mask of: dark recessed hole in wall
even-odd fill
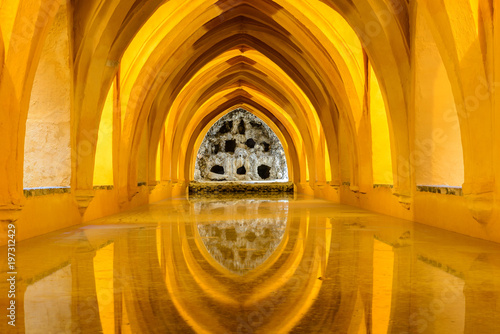
[[[247,171],[246,170],[245,166],[242,166],[237,169],[237,174],[240,175],[245,175]]]
[[[224,169],[223,167],[219,165],[216,165],[211,168],[211,172],[217,174],[224,175]]]
[[[270,144],[266,142],[262,142],[262,144],[264,148],[264,152],[269,152],[270,148]]]
[[[264,231],[265,232],[261,235],[265,238],[269,238],[273,236],[272,235],[271,232],[269,228],[265,228]]]
[[[258,172],[259,176],[263,179],[268,179],[270,177],[270,173],[271,167],[270,167],[266,165],[260,165],[258,168]]]
[[[226,140],[225,145],[225,152],[232,153],[234,153],[236,148],[236,140]]]
[[[249,138],[246,142],[246,145],[250,148],[254,148],[256,143],[251,137],[250,140]]]
[[[218,245],[217,247],[221,253],[221,256],[226,260],[234,260],[234,254],[231,248],[226,247],[224,246],[220,246]]]
[[[223,126],[220,128],[219,133],[221,134],[225,134],[231,132],[233,127],[233,122],[231,121],[226,121]]]
[[[226,240],[229,241],[237,241],[237,233],[235,228],[233,227],[232,227],[225,230],[226,234]]]
[[[245,126],[245,124],[243,120],[240,120],[240,122],[238,126],[238,130],[239,134],[243,134],[244,135],[246,131]]]
[[[220,146],[219,144],[215,144],[213,150],[213,154],[217,154],[220,150]]]
[[[247,255],[247,251],[245,250],[239,250],[238,253],[239,256],[241,261],[244,261],[245,260]]]
[[[262,124],[258,123],[259,122],[250,121],[250,125],[255,128],[262,128]]]
[[[262,257],[264,254],[263,255],[262,251],[254,251],[252,254],[251,259],[254,260],[255,260]]]
[[[246,236],[244,237],[250,242],[254,242],[257,237],[255,233],[253,232],[247,232]]]

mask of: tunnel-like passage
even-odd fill
[[[19,245],[18,255],[0,258],[0,267],[18,272],[18,332],[91,332],[151,332],[340,333],[498,333],[498,246],[478,243],[468,237],[500,243],[500,118],[497,111],[500,104],[500,18],[497,0],[147,0],[0,0],[0,232],[0,247]],[[252,195],[255,202],[211,201],[223,193]],[[0,277],[0,311],[10,306],[7,280]],[[408,221],[425,224],[469,236],[454,237]],[[278,193],[291,198],[270,199]],[[203,195],[198,205],[192,195]],[[19,268],[10,263],[19,258]]]

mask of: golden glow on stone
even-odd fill
[[[387,116],[385,104],[381,93],[377,78],[372,68],[370,74],[370,111],[371,121],[372,143],[373,179],[373,184],[393,184],[393,179],[392,162],[390,136],[387,120]]]
[[[7,225],[15,222],[17,242],[36,243],[35,237],[167,199],[183,198],[193,175],[198,145],[214,121],[239,106],[263,119],[282,141],[288,163],[289,175],[298,196],[309,195],[336,203],[347,204],[490,241],[500,242],[500,116],[500,44],[498,0],[355,0],[147,0],[0,0],[0,246],[8,243]],[[262,286],[239,296],[242,282],[224,272],[221,264],[205,255],[191,225],[182,224],[190,204],[181,200],[168,213],[178,219],[160,233],[160,246],[151,230],[95,240],[77,250],[46,242],[47,258],[40,256],[25,265],[19,290],[26,291],[28,311],[43,292],[45,282],[30,273],[56,273],[66,289],[70,269],[73,308],[69,314],[76,326],[82,326],[80,315],[88,304],[105,309],[102,296],[95,296],[96,276],[93,252],[111,240],[121,269],[112,276],[134,277],[136,285],[124,282],[109,318],[94,317],[88,331],[111,330],[110,318],[122,319],[124,332],[147,332],[147,323],[163,332],[174,331],[167,323],[193,323],[198,331],[224,332],[226,323],[214,309],[196,314],[209,299],[220,303],[224,315],[269,299],[272,292],[285,288],[293,302],[279,307],[262,329],[271,333],[286,318],[288,326],[317,328],[307,321],[309,314],[320,314],[315,295],[332,309],[339,298],[353,302],[340,305],[339,314],[360,311],[335,332],[364,333],[362,318],[373,316],[368,306],[378,305],[381,331],[413,332],[398,322],[387,322],[388,312],[397,320],[431,304],[445,281],[463,292],[450,310],[439,315],[434,323],[414,315],[419,330],[433,332],[500,332],[481,319],[499,314],[492,299],[478,298],[496,290],[495,276],[481,275],[484,261],[496,275],[496,253],[473,251],[477,258],[456,259],[456,253],[405,244],[404,230],[379,240],[393,249],[375,260],[371,238],[344,230],[334,216],[315,217],[325,208],[318,204],[316,212],[297,214],[276,251],[244,277],[252,284],[263,274]],[[433,282],[420,299],[407,298],[407,274]],[[375,261],[395,264],[391,283],[367,279]],[[361,264],[342,278],[348,288],[335,291],[336,272],[327,268]],[[337,243],[346,249],[360,242],[371,252],[357,255],[331,252]],[[391,304],[385,295],[372,298],[365,281],[391,292]],[[349,235],[340,241],[335,233],[324,235],[330,223]],[[130,256],[140,254],[150,271],[142,273]],[[433,266],[436,252],[451,270],[445,272]],[[98,232],[91,229],[70,234],[76,241]],[[191,300],[178,292],[186,290],[204,298]],[[453,250],[470,239],[461,239],[448,245]],[[36,328],[37,314],[24,318]],[[316,248],[319,242],[330,243],[329,251]],[[152,290],[154,303],[145,305],[136,300],[148,300]],[[27,187],[67,187],[63,189],[23,189]],[[397,300],[413,300],[410,310]],[[293,278],[303,289],[290,289]],[[317,327],[332,324],[315,318]],[[305,260],[309,270],[298,274]],[[386,216],[379,225],[391,224]],[[136,287],[153,286],[151,292]],[[391,276],[385,270],[376,276]],[[456,321],[451,328],[445,319]],[[193,330],[187,325],[179,331]]]

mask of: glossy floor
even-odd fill
[[[17,245],[17,331],[31,333],[374,333],[500,333],[500,245],[486,242],[346,206],[309,198],[270,198],[256,199],[229,197],[168,200],[133,211],[22,242]],[[13,331],[3,320],[0,328]],[[7,295],[0,296],[4,310]]]

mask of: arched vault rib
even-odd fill
[[[407,137],[408,133],[403,129],[407,129],[406,121],[403,122],[402,130],[397,130],[400,134],[395,134],[391,123],[391,119],[396,119],[392,116],[390,120],[391,129],[391,133],[393,133],[393,140],[391,141],[393,148],[393,161],[397,161],[393,165],[394,171],[400,180],[401,182],[396,181],[396,191],[404,195],[408,195],[409,187],[405,188],[410,180],[409,175],[409,169],[405,169],[405,163],[408,159],[408,143],[408,139],[402,138],[403,135]],[[401,102],[406,100],[405,93],[399,94],[397,90],[405,92],[405,86],[401,84],[401,80],[397,81],[397,79],[391,84],[394,84],[396,89],[395,93],[388,96],[384,91],[383,93],[385,98],[393,101],[392,105],[399,103],[398,108],[391,108],[395,114],[397,109],[396,118],[406,120],[406,103],[404,108],[401,108]],[[395,30],[393,29],[389,31],[391,39],[398,39],[397,35],[402,31],[407,31],[404,29],[405,23],[404,14],[407,9],[403,6],[398,13],[397,21],[393,21],[398,25],[399,28]],[[374,13],[379,14],[381,10],[385,11],[382,13],[386,15],[388,7],[379,1],[374,8],[366,4],[359,10],[365,15]],[[403,44],[402,50],[404,51],[398,53],[398,60],[404,60],[396,62],[398,66],[403,67],[409,64],[407,57],[399,59],[401,55],[408,54],[407,49],[405,46],[404,37],[399,39],[404,41],[400,43],[396,43],[396,48]],[[346,7],[339,9],[345,11],[341,13],[352,25],[352,22],[363,23],[354,15],[345,15],[353,8],[347,8]],[[383,32],[376,35],[373,39],[381,40],[383,43],[383,39],[387,40],[388,29],[381,31]],[[378,23],[380,27],[387,28],[388,22],[380,22],[376,20],[377,17],[370,16],[370,23]],[[383,58],[387,58],[386,50],[382,50],[382,52],[375,50],[375,53],[372,49],[370,52],[376,54],[377,57]],[[352,183],[357,184],[357,175],[354,173]],[[403,163],[402,168],[398,168],[398,160]],[[380,69],[380,65],[376,64],[374,66],[376,71]],[[338,109],[344,113],[344,109],[341,105]],[[360,25],[359,24],[356,28],[365,27]],[[355,131],[350,130],[354,136]],[[392,75],[392,78],[397,78],[397,76]],[[390,45],[386,41],[384,45]],[[391,52],[389,56],[396,54]],[[331,107],[327,109],[336,109]],[[357,166],[355,162],[352,165]],[[404,113],[400,112],[405,109]],[[405,71],[406,75],[409,71]],[[402,122],[398,121],[398,125]],[[361,3],[359,6],[363,6]],[[389,69],[391,66],[387,66]],[[384,89],[384,83],[382,83]],[[400,98],[402,95],[404,98]],[[401,186],[397,185],[401,183]],[[334,73],[335,71],[329,72]]]
[[[323,93],[323,95],[331,102],[327,103],[322,103],[322,109],[330,109],[335,110],[335,108],[328,107],[328,105],[332,105],[332,103],[328,94]],[[328,81],[327,79],[329,75],[324,74],[322,79],[316,80],[316,83],[321,83],[324,81]],[[142,84],[137,85],[140,87],[149,87],[145,84],[140,83]],[[331,71],[328,72],[330,73],[335,73],[338,71],[334,69]],[[326,126],[328,123],[328,117],[327,115],[325,124]],[[311,85],[307,84],[302,86],[306,87],[311,87]],[[292,65],[292,70],[298,66]],[[129,110],[135,110],[136,108],[131,107]],[[305,61],[302,63],[309,63],[312,61]],[[186,75],[183,70],[183,72],[182,76],[184,76],[185,77]],[[176,87],[176,85],[168,85],[171,87]],[[157,66],[151,66],[151,68],[157,68]],[[346,101],[350,100],[346,98],[342,98]],[[173,66],[170,67],[173,68],[177,68],[179,67]],[[312,70],[309,71],[313,73],[316,71]],[[327,114],[331,114],[331,111],[328,111]],[[178,76],[181,76],[180,73],[182,72],[179,72]],[[330,89],[330,91],[334,91],[334,89]],[[345,110],[345,108],[341,108],[341,110]],[[282,55],[286,52],[281,52]],[[344,85],[340,85],[341,88]],[[135,122],[129,122],[132,124]],[[321,90],[324,92],[324,89]],[[324,80],[323,80],[325,77],[326,79]],[[346,116],[347,118],[350,116]],[[241,24],[241,22],[238,23]],[[346,114],[349,115],[349,113]],[[142,126],[142,124],[139,125]],[[272,48],[271,51],[272,53]]]
[[[170,113],[175,113],[174,118],[177,119],[178,115],[192,115],[191,108],[188,106],[199,102],[196,100],[207,98],[218,90],[227,85],[229,79],[234,87],[242,84],[249,75],[253,78],[254,86],[257,90],[272,92],[277,96],[281,104],[288,105],[292,104],[293,108],[288,108],[292,115],[301,119],[300,123],[303,125],[310,124],[305,133],[310,132],[314,140],[314,146],[320,133],[313,133],[322,126],[312,116],[315,112],[308,102],[306,97],[297,89],[290,89],[289,84],[285,83],[287,78],[281,77],[266,68],[262,67],[263,73],[259,70],[259,64],[254,64],[252,68],[247,65],[253,60],[245,58],[248,56],[237,55],[233,58],[228,58],[222,57],[221,62],[216,64],[201,75],[196,75],[187,85],[177,97],[172,106]],[[154,146],[159,134],[155,135],[156,131],[152,130],[152,135],[150,143]],[[174,128],[173,123],[170,124],[167,133],[174,133]],[[153,108],[158,108],[165,104],[162,102],[156,102]],[[159,127],[162,121],[154,123]],[[207,85],[210,92],[206,92]],[[179,128],[183,129],[182,124]],[[284,93],[279,92],[281,89]],[[287,98],[282,94],[286,94]]]
[[[176,136],[185,134],[186,132],[180,129],[188,129],[188,125],[199,120],[198,112],[200,107],[211,104],[212,97],[210,99],[202,101],[192,106],[188,109],[182,109],[186,111],[183,115],[192,115],[190,116],[185,116],[180,120],[176,127],[178,130],[174,132],[173,144],[170,146],[174,148],[174,152],[178,152],[180,155],[182,151],[178,145],[180,144],[180,139]],[[230,94],[238,96],[237,94],[241,94],[243,96],[251,97],[257,101],[263,99],[271,101],[269,97],[264,94],[261,94],[262,98],[258,98],[259,90],[251,89],[249,85],[244,83],[241,85],[236,83],[236,85],[222,86],[221,89],[228,89],[225,91],[220,91],[224,93],[222,99],[226,99],[229,98]],[[271,119],[288,119],[287,123],[290,124],[291,116],[285,117],[286,114],[281,112],[277,112],[279,105],[275,104],[273,109],[268,108],[268,110],[274,110],[275,117],[274,115]],[[302,133],[300,136],[304,142],[306,142],[310,149],[313,147],[308,133]],[[302,126],[298,126],[303,131],[307,131],[307,128]],[[213,95],[211,96],[216,97],[218,95]],[[236,79],[237,83],[240,80]],[[297,125],[293,127],[297,128]],[[175,156],[175,153],[172,155]]]
[[[319,105],[317,109],[324,127],[333,129],[336,110],[336,106],[353,127],[352,106],[347,93],[337,90],[347,86],[349,76],[339,75],[342,71],[320,45],[324,44],[312,38],[292,13],[293,8],[287,1],[280,7],[267,2],[232,1],[215,3],[207,2],[196,2],[197,7],[192,8],[198,15],[200,25],[193,24],[192,37],[208,22],[215,23],[216,27],[209,32],[200,32],[195,39],[212,38],[210,34],[222,32],[239,24],[244,35],[248,35],[247,30],[254,34],[266,35],[266,43],[252,35],[256,44],[269,47],[267,56],[273,56],[274,60],[280,62],[279,66],[286,62],[290,64],[288,71],[307,93],[312,103]],[[105,96],[106,88],[116,73],[116,65],[122,49],[129,43],[132,36],[126,36],[141,26],[160,3],[155,1],[147,2],[134,1],[106,2],[90,1],[76,6],[74,51],[75,57],[75,114],[73,119],[78,128],[73,144],[76,150],[73,183],[77,191],[91,188],[92,173],[98,122]],[[189,77],[192,66],[179,66],[182,71],[173,74],[179,76],[185,75]],[[281,45],[280,40],[287,49],[271,48],[268,44]],[[177,39],[184,44],[188,41],[182,36]],[[319,57],[326,61],[316,61],[312,55]],[[353,173],[353,183],[357,183],[357,175]],[[178,36],[181,31],[178,26],[174,31]],[[355,138],[355,131],[351,129],[352,137]],[[263,12],[275,13],[263,16]],[[88,154],[81,151],[89,148]],[[326,63],[330,68],[323,68]],[[355,150],[357,145],[351,145]],[[174,78],[172,82],[179,81]],[[300,61],[294,61],[294,57]]]
[[[91,189],[98,124],[105,97],[101,92],[106,92],[117,70],[116,66],[125,49],[141,26],[149,19],[160,5],[161,1],[90,1],[76,2],[74,10],[76,14],[74,18],[75,92],[74,99],[75,109],[74,122],[78,128],[71,144],[75,150],[73,186],[77,189]],[[401,194],[408,191],[406,180],[409,180],[409,172],[398,173],[399,157],[404,162],[408,160],[408,133],[406,124],[407,120],[407,89],[408,81],[405,75],[409,66],[406,36],[405,19],[406,7],[393,16],[395,20],[385,24],[381,15],[371,15],[375,11],[388,8],[386,2],[381,0],[363,1],[352,3],[324,0],[323,2],[336,9],[357,32],[364,43],[362,31],[366,23],[377,22],[383,28],[380,33],[370,39],[371,43],[365,43],[365,47],[379,78],[383,78],[382,83],[383,94],[389,106],[391,131],[394,133],[393,152],[394,169],[397,176],[396,187]],[[323,107],[317,110],[321,115],[337,113],[333,100],[330,95],[336,91],[327,86],[325,89],[320,83],[329,77],[321,73],[316,81],[305,75],[305,71],[292,64],[290,74],[311,99],[311,103],[317,103]],[[216,6],[214,1],[191,1],[186,17],[194,11],[201,13],[210,11],[215,7],[213,18],[232,9],[241,4],[250,5],[250,1],[242,1],[218,2]],[[22,175],[22,159],[13,159],[8,167],[9,192],[4,202],[15,202],[22,187],[18,175]],[[297,8],[292,2],[280,1],[281,7],[267,9],[278,17],[296,17]],[[36,69],[37,63],[35,43],[43,43],[43,37],[27,43],[26,49],[30,55],[26,63]],[[36,20],[37,16],[29,13],[40,12],[40,8],[27,8],[20,6],[16,16]],[[288,60],[285,54],[274,54],[274,59],[281,67]],[[20,130],[21,136],[16,140],[15,151],[22,152],[24,135]],[[336,97],[335,101],[341,113],[352,113],[344,108],[342,100]],[[28,97],[22,94],[20,116],[27,107]],[[251,1],[251,7],[271,6],[264,1]],[[307,1],[312,10],[317,10],[321,1]],[[30,75],[22,77],[28,79],[22,91],[30,91]],[[15,83],[3,80],[2,87],[17,87]],[[91,147],[90,154],[83,153],[85,143],[89,143]],[[384,66],[388,61],[397,66],[396,72],[389,66]],[[342,72],[339,67],[332,71],[326,71],[327,74]],[[313,73],[322,68],[316,65],[311,68]],[[328,127],[328,117],[321,120]],[[183,2],[171,0],[167,5]],[[301,71],[293,74],[293,70]],[[25,118],[20,118],[21,124]],[[100,92],[93,88],[98,87]]]
[[[75,169],[72,179],[72,183],[76,191],[92,189],[94,163],[99,121],[109,87],[118,70],[118,62],[134,33],[142,24],[161,4],[161,0],[144,1],[134,0],[122,0],[120,1],[81,1],[75,3],[73,23],[74,27],[74,41],[73,45],[74,57],[74,109],[73,118],[77,128],[74,138],[76,150],[74,159]]]
[[[166,138],[167,147],[172,147],[173,152],[171,153],[172,159],[170,162],[173,166],[172,176],[177,179],[176,176],[176,170],[177,162],[174,157],[181,156],[183,151],[185,148],[181,141],[181,136],[192,133],[187,129],[190,129],[189,124],[197,123],[202,116],[198,116],[200,108],[208,105],[213,108],[212,99],[218,98],[216,94],[210,96],[208,101],[202,100],[195,104],[191,104],[190,108],[182,108],[181,119],[177,122],[179,123],[171,124],[177,121],[173,119],[167,122],[167,129],[172,129],[167,131],[172,133],[172,136]],[[229,85],[226,92],[225,90],[218,94],[222,95],[221,100],[227,100],[231,94],[237,97],[244,96],[257,100],[262,99],[257,96],[262,95],[264,100],[273,101],[269,97],[254,89],[247,93],[244,89],[248,90],[251,88],[245,88],[246,85],[241,86],[238,84],[234,85]],[[276,115],[271,118],[275,120],[281,119],[286,120],[286,124],[291,124],[291,116],[285,117],[286,113],[275,112]],[[310,143],[310,140],[304,138],[311,138],[306,134],[302,134],[297,137],[301,142],[305,141]],[[279,106],[275,104],[268,108],[270,110],[279,110]],[[302,127],[302,131],[307,131],[307,127]],[[311,150],[313,145],[309,143],[309,149]],[[210,112],[210,110],[206,110],[205,112]],[[225,86],[220,88],[226,89]],[[240,81],[236,78],[236,82]],[[292,127],[297,128],[297,126]]]
[[[213,110],[215,110],[219,113],[232,106],[228,101],[232,103],[244,103],[257,111],[271,128],[277,133],[285,148],[289,147],[300,153],[301,159],[289,162],[294,164],[294,169],[301,174],[290,175],[292,180],[300,181],[300,179],[295,179],[291,177],[301,176],[303,181],[305,181],[305,159],[302,158],[307,154],[304,142],[297,126],[293,124],[293,120],[285,116],[285,113],[273,112],[269,110],[279,110],[278,106],[264,96],[259,96],[256,92],[249,89],[237,88],[222,92],[220,97],[216,96],[203,105],[198,111],[200,115],[198,118],[203,120],[204,123],[200,129],[204,127],[206,122],[211,122],[205,116]],[[180,140],[186,140],[190,134],[179,132]],[[187,125],[190,129],[196,125],[196,121],[192,121]],[[192,136],[197,137],[200,133],[194,132]],[[191,150],[191,146],[186,148]],[[175,152],[171,155],[175,156]]]
[[[170,96],[174,96],[177,94],[174,92],[172,92],[173,88],[171,87],[180,87],[183,85],[178,85],[172,84],[168,83],[170,84],[165,84],[164,87],[167,87],[167,91],[164,93]],[[330,120],[330,125],[332,121],[330,112],[327,115],[323,114],[323,123],[325,126],[329,124],[328,120]],[[234,41],[234,36],[230,36],[233,37],[233,38],[227,38],[229,39],[228,43],[235,43],[236,45],[233,46],[237,46],[240,44],[240,40],[236,40],[236,43]],[[139,126],[143,126],[143,124],[138,118],[137,122],[133,121],[129,121],[129,124],[134,124],[139,123]],[[217,47],[213,47],[208,50],[209,53],[214,53],[214,49],[217,49]],[[149,103],[145,105],[145,110],[149,110],[150,109],[150,105]],[[345,116],[348,119],[353,117],[348,113],[346,113]],[[141,117],[145,118],[145,115],[140,115],[132,116],[131,117],[136,117],[140,118]],[[185,72],[183,70],[182,73],[184,73],[183,78],[189,78],[192,76],[186,76]],[[259,41],[254,39],[255,38],[249,38],[257,44],[259,43]],[[241,36],[244,40],[248,40],[248,36]],[[203,61],[196,61],[197,64],[203,64]],[[354,152],[356,150],[356,146],[354,145],[353,144],[353,148]],[[129,110],[134,110],[137,108],[129,108]],[[353,135],[352,140],[355,141],[355,137]],[[297,66],[292,66],[292,72],[295,67]],[[187,66],[189,70],[190,65],[185,65]],[[330,100],[330,97],[325,97],[329,100]],[[153,94],[149,94],[147,95],[151,95],[155,96]],[[136,140],[138,138],[137,134],[136,136]],[[274,50],[271,50],[272,54]],[[310,85],[306,85],[304,86],[309,86],[310,88]],[[143,99],[144,102],[147,99]],[[352,133],[354,133],[354,130],[352,130]],[[281,51],[283,52],[281,53],[287,53],[285,52]],[[168,109],[168,103],[166,106],[167,106]],[[141,86],[143,85],[139,85],[139,87]],[[316,102],[317,104],[317,100],[316,98]],[[130,114],[126,115],[130,116]],[[130,145],[128,148],[130,149]],[[132,144],[131,142],[129,145]],[[324,109],[324,107],[321,108]]]
[[[252,106],[256,110],[261,110],[264,120],[268,120],[269,125],[280,137],[280,133],[290,133],[292,142],[287,139],[282,142],[285,148],[290,147],[300,153],[300,160],[291,161],[298,166],[294,169],[296,172],[291,179],[296,178],[305,180],[305,168],[299,169],[299,161],[306,161],[303,141],[301,137],[289,116],[284,113],[276,113],[276,116],[271,114],[268,110],[276,110],[280,108],[269,100],[265,98],[258,101],[257,96],[253,96],[238,87],[233,87],[213,95],[211,98],[195,110],[199,115],[197,119],[203,118],[208,113],[218,110],[219,114],[225,108],[237,107],[240,103],[244,103],[248,106]],[[176,165],[175,159],[171,159],[169,164],[163,164],[168,166],[168,170],[163,170],[173,178],[177,178],[177,175],[172,173],[171,168]],[[170,140],[165,144],[167,158],[172,156],[172,145]],[[168,130],[176,128],[169,120],[166,125]],[[189,123],[194,126],[196,122]],[[175,132],[178,134],[184,134],[181,132]],[[192,132],[186,132],[187,135]]]
[[[394,193],[400,197],[400,202],[410,203],[414,180],[411,173],[410,161],[409,119],[408,115],[410,84],[411,86],[410,73],[409,31],[408,6],[403,1],[391,2],[393,6],[388,6],[387,2],[382,0],[347,2],[348,1],[320,0],[340,13],[351,26],[361,40],[363,47],[367,54],[379,81],[381,89],[388,111],[388,120],[391,137],[391,146],[394,182]]]
[[[256,92],[261,92],[261,94],[274,96],[274,100],[294,119],[297,125],[301,130],[302,136],[306,142],[310,143],[308,148],[311,150],[318,145],[318,140],[320,133],[311,133],[311,128],[315,128],[320,125],[313,124],[310,126],[305,126],[311,121],[304,118],[308,116],[307,112],[300,112],[304,107],[293,100],[294,96],[283,96],[273,87],[264,80],[270,78],[265,76],[258,78],[258,72],[251,73],[244,71],[239,67],[231,66],[232,72],[226,72],[224,77],[219,78],[215,77],[214,80],[205,80],[205,75],[199,77],[199,81],[211,89],[221,90],[227,87],[249,87]],[[196,119],[196,106],[203,103],[214,93],[206,94],[204,88],[196,86],[194,90],[202,93],[195,96],[186,96],[180,95],[178,100],[185,102],[175,106],[173,112],[178,112],[182,120],[175,124],[181,133],[184,131],[186,122],[190,120]],[[174,133],[174,128],[168,127],[173,130],[167,132]],[[211,76],[209,71],[207,77]],[[174,143],[173,147],[177,146]]]
[[[473,15],[473,10],[469,2],[459,1],[459,5],[448,6],[446,1],[441,0],[435,2],[423,1],[419,10],[423,11],[441,55],[445,59],[444,64],[451,86],[457,110],[463,149],[464,161],[464,179],[463,192],[473,216],[479,222],[485,224],[489,222],[492,216],[495,190],[494,159],[493,146],[488,143],[495,142],[493,127],[484,125],[494,124],[492,118],[494,84],[487,68],[491,66],[487,51],[482,49],[482,43],[481,38],[487,38],[487,36],[478,35],[476,31],[477,27]],[[482,24],[486,24],[492,18],[488,18],[489,9],[485,0],[480,8],[486,16]],[[461,17],[460,22],[455,22],[453,17]]]
[[[48,0],[34,3],[22,2],[15,4],[2,3],[2,10],[12,10],[10,14],[13,19],[2,25],[0,44],[1,67],[0,86],[0,104],[2,112],[0,112],[0,141],[2,145],[0,152],[0,182],[1,188],[6,190],[0,192],[0,216],[4,209],[10,219],[9,210],[17,211],[23,204],[23,178],[24,146],[26,131],[25,125],[27,118],[32,87],[44,43],[50,27],[60,7],[60,2],[56,0]]]

